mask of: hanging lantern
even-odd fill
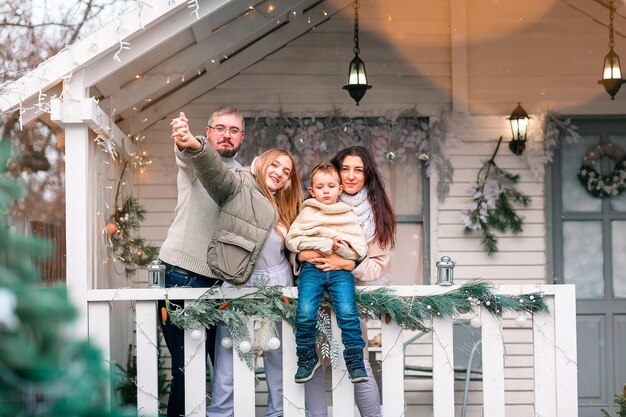
[[[609,0],[610,17],[609,28],[609,47],[610,49],[604,60],[604,64],[602,74],[602,79],[598,81],[599,84],[603,84],[606,91],[611,97],[613,101],[615,96],[620,89],[621,85],[626,82],[622,77],[620,62],[618,55],[614,51],[615,42],[614,41],[614,29],[613,25],[614,13],[614,0]]]
[[[349,69],[348,82],[343,88],[348,91],[350,95],[355,101],[357,106],[367,90],[373,87],[368,85],[366,72],[364,63],[359,56],[359,32],[358,17],[359,1],[355,0],[353,5],[354,11],[354,40],[355,44],[354,49],[355,56],[350,63]]]
[[[529,121],[529,117],[525,109],[521,105],[519,101],[517,106],[513,111],[508,119],[510,123],[512,134],[512,139],[509,145],[510,150],[516,155],[521,156],[526,146],[527,129]]]

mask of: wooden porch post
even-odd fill
[[[76,336],[86,338],[88,334],[87,291],[93,286],[93,240],[94,218],[92,175],[93,171],[93,145],[89,138],[89,130],[87,124],[80,118],[80,101],[86,97],[86,89],[84,83],[84,70],[73,73],[70,81],[65,81],[63,87],[63,100],[51,101],[51,119],[65,128],[66,213],[66,251],[67,269],[66,282],[69,298],[80,313],[74,329]]]

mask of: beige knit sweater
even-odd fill
[[[299,252],[303,250],[316,250],[325,254],[332,254],[333,239],[345,240],[350,246],[351,250],[340,247],[336,253],[345,259],[362,260],[367,254],[367,244],[357,218],[350,206],[342,202],[328,205],[317,201],[313,197],[305,200],[302,210],[292,224],[285,240],[286,248],[293,252]]]

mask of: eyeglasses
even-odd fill
[[[227,128],[226,127],[221,125],[218,125],[214,127],[212,126],[208,126],[210,130],[211,129],[215,130],[217,134],[222,135],[223,135],[228,131],[230,135],[235,135],[241,133],[242,131],[241,129],[237,127],[233,127]]]

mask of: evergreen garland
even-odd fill
[[[498,251],[497,240],[493,230],[504,233],[509,229],[515,235],[523,232],[523,220],[515,211],[514,204],[520,204],[524,207],[528,207],[532,199],[520,192],[517,188],[520,177],[499,168],[494,161],[503,138],[500,137],[495,151],[491,158],[485,162],[478,173],[476,182],[472,187],[472,203],[468,204],[462,214],[465,235],[478,231],[482,234],[482,244],[485,251],[490,255]]]
[[[356,304],[361,317],[376,319],[384,317],[385,321],[394,320],[402,329],[429,331],[432,317],[454,318],[477,309],[480,305],[484,305],[490,313],[499,317],[506,311],[517,313],[550,313],[541,293],[537,292],[513,296],[494,294],[492,284],[478,280],[468,282],[457,288],[443,294],[428,296],[398,296],[391,288],[382,287],[371,290],[358,288],[356,292]],[[241,359],[246,361],[252,370],[252,352],[241,353],[238,345],[243,341],[253,341],[245,323],[248,318],[277,322],[282,318],[294,327],[297,300],[282,295],[282,287],[259,287],[257,291],[233,299],[227,300],[215,297],[220,287],[215,285],[197,299],[189,303],[183,308],[177,308],[166,300],[170,320],[176,325],[188,330],[214,326],[220,324],[228,326],[233,341],[233,345]],[[332,307],[331,298],[324,295],[318,315],[318,345],[323,355],[331,358],[331,362],[336,363],[339,343],[333,339],[327,310]]]
[[[140,205],[135,197],[129,196],[121,207],[116,207],[114,214],[111,215],[109,225],[114,224],[116,231],[110,235],[110,241],[111,249],[114,253],[116,257],[124,266],[124,273],[127,278],[131,278],[135,273],[138,266],[145,267],[154,259],[158,252],[158,248],[147,244],[143,238],[138,237],[134,237],[145,217],[146,210]]]
[[[106,231],[109,237],[109,247],[115,256],[114,261],[119,261],[123,264],[125,277],[129,279],[135,274],[137,266],[145,267],[158,255],[158,248],[154,246],[146,244],[145,239],[138,237],[134,237],[145,218],[146,210],[140,205],[135,197],[131,196],[127,197],[122,206],[118,206],[118,201],[123,178],[129,163],[128,159],[124,163],[118,182],[115,196],[114,211],[110,217],[106,227]],[[144,152],[139,160],[145,159],[145,152]],[[134,168],[138,163],[136,159],[133,164]],[[142,162],[141,168],[145,163]]]

